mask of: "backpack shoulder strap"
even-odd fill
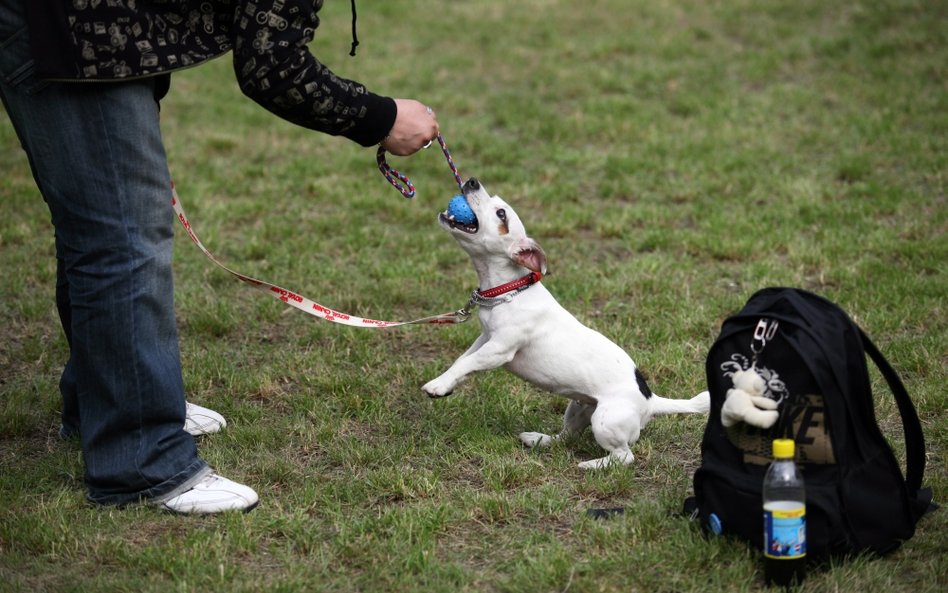
[[[924,504],[919,515],[925,512],[930,502],[931,493],[927,494],[929,501],[922,500],[928,491],[921,488],[925,465],[925,452],[924,437],[916,410],[901,380],[896,372],[862,329],[857,326],[864,348],[881,372],[893,393],[902,419],[906,450],[906,484],[911,495],[919,498],[919,505]]]

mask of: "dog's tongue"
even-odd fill
[[[476,220],[476,216],[464,197],[461,195],[456,195],[451,200],[446,211],[449,218],[459,223],[467,225],[473,224]]]

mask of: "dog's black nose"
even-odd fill
[[[480,182],[474,177],[472,177],[464,184],[463,189],[466,190],[470,190],[475,191],[480,189]]]

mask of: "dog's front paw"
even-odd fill
[[[552,438],[546,434],[535,432],[523,432],[518,435],[520,440],[526,447],[531,448],[548,447],[552,442]]]
[[[430,398],[440,398],[450,395],[453,391],[453,384],[443,380],[439,377],[425,384],[422,388],[425,393],[427,393]]]

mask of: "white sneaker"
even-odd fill
[[[212,472],[190,489],[181,494],[159,503],[158,507],[164,510],[182,514],[209,514],[227,511],[249,511],[258,505],[258,496],[254,490],[249,487],[227,479]]]
[[[184,430],[194,436],[199,436],[218,432],[227,425],[223,416],[212,410],[187,402],[186,403],[186,416]]]

